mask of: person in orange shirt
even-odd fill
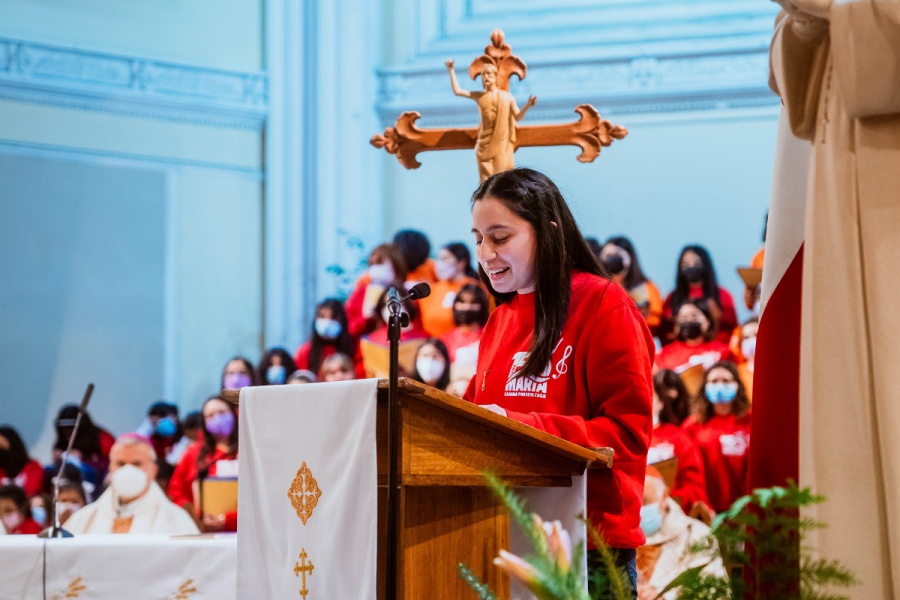
[[[759,286],[746,286],[744,296],[745,304],[749,310],[753,310],[760,299],[760,293]],[[764,263],[765,249],[764,245],[754,256],[750,263],[751,268],[755,268],[762,269]],[[766,222],[763,233],[762,240],[765,245],[767,231],[768,213],[766,215]]]
[[[478,284],[477,275],[471,265],[471,257],[469,251],[463,243],[449,243],[438,252],[438,260],[435,266],[437,280],[431,287],[431,295],[419,301],[423,328],[433,337],[440,337],[454,329],[453,314],[453,305],[457,294],[466,284]]]
[[[657,287],[643,273],[633,246],[628,238],[619,236],[609,238],[597,257],[610,274],[613,281],[623,287],[636,302],[651,332],[654,336],[658,335],[658,330],[663,309],[663,300]]]
[[[759,321],[759,317],[751,317],[740,327],[736,328],[732,337],[731,350],[735,357],[741,379],[745,386],[748,398],[752,399],[753,381],[755,360],[756,342]]]

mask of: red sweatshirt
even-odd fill
[[[656,357],[656,364],[659,369],[672,369],[679,373],[696,364],[703,364],[707,369],[720,360],[736,361],[735,357],[728,346],[717,339],[713,339],[709,342],[705,342],[695,346],[691,346],[680,340],[671,343],[664,347]]]
[[[30,517],[27,517],[14,531],[9,531],[6,533],[13,535],[34,535],[39,533],[42,531],[42,527]]]
[[[311,349],[311,342],[307,341],[298,348],[293,358],[297,369],[311,370],[309,367],[309,356]],[[354,361],[357,377],[360,378],[365,378],[365,369],[362,367],[361,356],[359,352],[358,341],[354,340],[354,350],[350,356]],[[337,352],[336,347],[332,344],[325,343],[322,348],[321,362],[324,363],[325,359],[331,356]],[[319,369],[314,373],[319,379],[321,376],[321,363]]]
[[[705,468],[698,450],[694,442],[676,425],[664,423],[653,430],[651,444],[648,454],[648,465],[675,457],[679,458],[675,481],[670,494],[682,507],[685,512],[689,513],[695,502],[699,501],[709,504],[706,488]]]
[[[588,471],[588,514],[612,548],[636,548],[644,544],[645,538],[639,526],[647,452],[652,428],[652,392],[651,373],[654,345],[645,321],[631,297],[620,287],[605,278],[578,272],[573,277],[569,312],[551,361],[539,377],[515,378],[515,374],[524,364],[533,334],[535,317],[534,294],[521,294],[496,309],[485,327],[479,349],[477,374],[470,383],[464,398],[481,405],[496,404],[506,409],[508,417],[585,447],[612,447],[615,452],[614,468]]]
[[[188,503],[194,503],[193,484],[198,475],[197,460],[203,445],[203,441],[198,441],[185,451],[174,471],[169,483],[168,494],[171,501],[181,507]],[[207,456],[203,464],[210,464],[209,475],[214,477],[217,472],[217,463],[221,460],[237,460],[237,453],[229,455],[217,448],[212,456]],[[225,531],[237,532],[237,511],[225,514]],[[195,506],[195,511],[199,512],[199,506]]]
[[[360,337],[378,328],[383,323],[378,316],[366,317],[362,314],[364,302],[366,294],[367,285],[360,285],[355,288],[346,301],[345,306],[348,322],[348,330],[354,341],[358,342]]]
[[[13,484],[23,489],[29,498],[36,495],[44,492],[44,472],[39,462],[35,460],[29,460],[17,476],[13,478],[9,478],[4,469],[0,468],[0,485]]]
[[[728,509],[735,500],[748,493],[748,469],[751,417],[749,412],[739,419],[735,415],[715,416],[704,424],[698,423],[694,417],[689,417],[682,426],[685,431],[696,443],[702,457],[706,473],[707,489],[710,504],[715,511],[720,512]]]

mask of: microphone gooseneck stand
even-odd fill
[[[79,409],[67,447],[61,458],[61,464],[54,482],[53,501],[53,513],[54,515],[53,524],[39,533],[37,537],[50,538],[70,538],[74,536],[68,531],[62,528],[59,519],[59,490],[65,467],[79,429],[82,418],[86,411],[87,406],[94,389],[94,384],[89,382]]]
[[[420,299],[430,295],[430,287],[425,283],[420,283],[412,287],[405,298],[401,299],[395,288],[389,288],[387,305],[390,313],[388,324],[389,352],[389,431],[388,435],[389,455],[389,469],[387,545],[386,568],[386,600],[398,600],[397,591],[397,574],[399,538],[399,516],[400,502],[399,485],[400,423],[399,388],[399,373],[398,360],[401,329],[409,325],[409,314],[401,311],[402,301]]]

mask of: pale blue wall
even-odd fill
[[[115,434],[135,429],[151,403],[163,397],[190,411],[218,389],[221,370],[231,356],[242,353],[257,361],[263,344],[263,136],[267,107],[267,87],[263,64],[263,2],[259,0],[213,0],[124,3],[111,0],[63,1],[0,0],[0,201],[4,228],[14,228],[18,237],[2,236],[4,278],[0,309],[23,324],[4,340],[0,385],[14,392],[0,399],[0,418],[19,427],[36,457],[47,460],[53,437],[52,419],[61,404],[78,401],[88,380],[97,384],[90,412]],[[16,261],[17,255],[45,238],[58,241],[44,262]],[[34,213],[46,217],[26,219],[27,227],[17,228],[22,216]],[[26,288],[33,302],[22,299]]]
[[[47,414],[68,403],[78,403],[88,381],[97,384],[91,411],[98,422],[118,432],[133,427],[131,405],[144,406],[163,395],[164,341],[164,240],[165,182],[162,173],[143,170],[105,167],[73,161],[0,155],[0,298],[0,318],[4,331],[0,339],[0,379],[4,388],[0,422],[13,423],[28,442],[35,443],[44,429]]]
[[[478,180],[471,152],[424,153],[422,169],[409,171],[367,141],[408,109],[422,112],[421,126],[471,126],[477,121],[473,104],[451,94],[443,60],[455,57],[464,87],[478,87],[463,72],[498,26],[529,68],[526,79],[511,86],[521,105],[530,93],[540,99],[523,124],[573,120],[575,105],[590,102],[608,119],[629,127],[630,136],[605,149],[594,164],[577,163],[575,148],[521,149],[517,161],[547,172],[561,186],[586,234],[602,237],[622,233],[632,236],[646,270],[665,292],[672,286],[677,252],[685,243],[700,242],[710,247],[722,282],[740,298],[741,287],[733,270],[758,250],[771,175],[778,101],[767,87],[767,50],[777,5],[759,0],[649,0],[639,3],[574,0],[173,0],[140,3],[111,0],[0,0],[0,155],[9,160],[41,159],[40,178],[64,190],[66,168],[107,188],[128,177],[145,177],[138,192],[162,201],[162,224],[141,230],[162,253],[160,274],[138,278],[147,289],[158,284],[152,304],[160,335],[145,333],[111,313],[96,344],[114,347],[123,336],[141,336],[135,347],[161,346],[161,364],[147,368],[147,395],[123,398],[106,424],[121,431],[137,424],[148,403],[160,395],[190,410],[215,390],[224,361],[240,352],[257,361],[262,348],[282,344],[292,350],[307,337],[313,304],[343,289],[330,266],[354,272],[366,250],[407,226],[427,231],[435,247],[452,240],[470,241],[468,199]],[[0,414],[21,410],[28,437],[41,456],[49,443],[51,414],[64,393],[24,381],[17,388],[35,400],[26,404],[3,398]],[[113,258],[98,257],[96,284],[115,296],[120,285]],[[27,190],[37,175],[16,169],[0,186]],[[110,213],[108,226],[128,232],[137,213]],[[122,370],[103,390],[131,390],[130,375]],[[65,327],[48,319],[41,339],[63,336]],[[61,272],[43,283],[42,293],[53,298]],[[10,376],[0,372],[0,385],[8,387]],[[350,240],[361,240],[363,251],[351,248]]]

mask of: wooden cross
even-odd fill
[[[527,147],[568,145],[578,146],[582,151],[576,160],[585,163],[592,162],[600,153],[601,147],[610,146],[615,139],[622,139],[628,134],[627,129],[620,125],[613,126],[610,121],[602,119],[598,111],[590,104],[581,104],[574,109],[581,116],[578,121],[559,125],[515,126],[514,148]],[[377,148],[384,148],[388,153],[396,155],[400,163],[408,169],[416,169],[422,165],[416,159],[418,152],[475,148],[482,127],[446,129],[420,129],[414,123],[421,115],[415,111],[405,111],[398,119],[394,126],[386,128],[383,134],[373,136],[369,142]],[[496,75],[496,87],[507,92],[511,75],[517,75],[521,81],[526,76],[527,66],[518,56],[512,55],[510,46],[504,42],[504,32],[497,28],[491,35],[491,44],[486,47],[485,54],[475,59],[469,66],[469,75],[474,80],[489,67]],[[482,181],[486,176],[481,169]],[[452,62],[448,60],[448,67],[452,68]]]
[[[304,600],[309,592],[307,588],[306,579],[307,573],[311,576],[314,567],[312,563],[307,564],[306,560],[308,557],[304,547],[299,556],[300,562],[295,564],[294,572],[296,576],[300,577],[302,574],[302,589],[299,591]]]

